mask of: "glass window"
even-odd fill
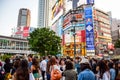
[[[27,15],[27,10],[22,10],[22,15]]]

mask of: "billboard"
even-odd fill
[[[93,18],[92,14],[93,16],[92,10],[92,6],[91,6],[84,8],[85,22],[86,38],[86,48],[87,52],[94,52],[95,51],[94,40],[94,33],[93,22]]]
[[[63,17],[62,15],[59,19],[59,20],[56,21],[51,27],[51,28],[58,36],[62,37],[62,29],[63,21]]]
[[[24,27],[23,28],[23,37],[28,37],[29,35],[29,28],[31,28],[26,26]]]
[[[63,0],[57,0],[57,1],[53,7],[52,8],[52,25],[63,13]]]

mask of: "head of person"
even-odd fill
[[[29,54],[28,57],[28,61],[31,62],[32,60],[33,55],[31,54]]]
[[[91,70],[91,67],[89,63],[89,60],[85,58],[82,58],[81,62],[80,63],[81,67],[81,71],[85,71],[83,70],[87,69]]]
[[[110,69],[113,68],[114,64],[113,62],[110,62],[109,61],[108,66]]]
[[[51,65],[53,65],[57,64],[55,56],[52,56],[50,60]]]
[[[70,70],[74,68],[73,65],[72,61],[68,60],[69,61],[66,61],[65,65],[66,63],[66,68],[65,66],[66,70]]]
[[[6,64],[10,63],[10,59],[8,58],[6,58],[5,61]]]
[[[15,67],[17,69],[20,65],[20,59],[16,59],[18,60],[15,60],[14,65],[13,63],[14,69]]]
[[[32,66],[33,64],[35,68],[39,68],[39,63],[37,59],[35,58],[33,58],[32,61]]]
[[[64,59],[62,57],[59,62],[59,65],[64,65],[65,63]]]

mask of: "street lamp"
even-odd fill
[[[72,23],[73,29],[70,31],[73,32],[74,42],[74,57],[75,59],[76,51],[76,44],[75,35],[76,35],[75,31],[76,33],[75,28],[75,23],[77,22],[79,21],[77,21],[75,16],[72,16],[72,18],[70,22]]]

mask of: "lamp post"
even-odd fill
[[[76,32],[75,34],[76,30],[75,32],[75,23],[77,22],[79,21],[77,21],[75,16],[72,16],[72,20],[70,22],[72,23],[73,29],[70,31],[73,32],[74,42],[74,57],[75,59],[76,51],[76,39],[75,41],[76,37],[75,39]]]

